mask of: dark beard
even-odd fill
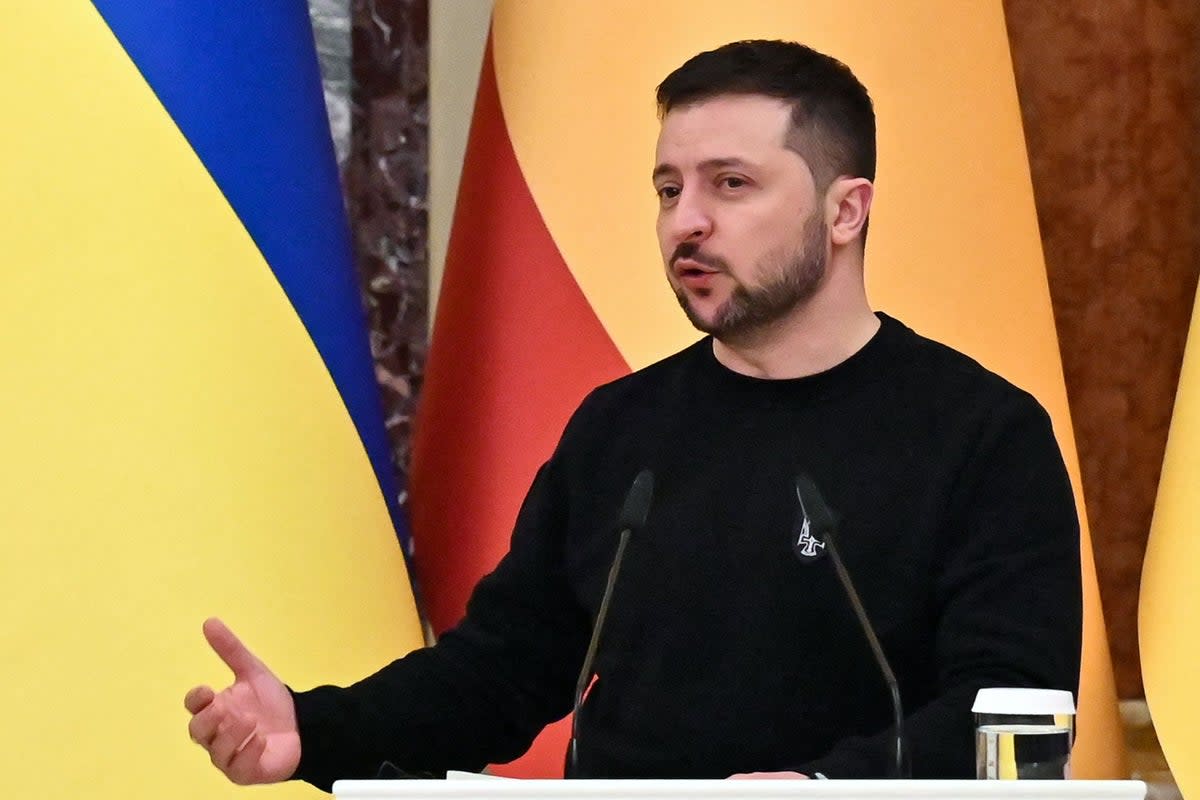
[[[752,288],[737,284],[726,302],[719,308],[711,321],[703,320],[695,313],[682,289],[674,287],[675,295],[689,321],[695,328],[720,340],[737,339],[780,320],[805,303],[813,296],[821,283],[826,271],[825,241],[826,229],[820,217],[815,213],[805,225],[804,247],[785,268],[767,275],[763,285]]]

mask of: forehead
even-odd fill
[[[786,135],[790,126],[791,107],[785,100],[758,95],[723,95],[672,109],[663,119],[656,146],[656,164],[682,167],[692,161],[716,158],[762,158],[785,150]]]

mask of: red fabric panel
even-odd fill
[[[485,54],[414,439],[410,502],[416,566],[425,607],[435,631],[442,632],[461,618],[472,586],[506,553],[514,519],[536,469],[549,456],[569,416],[589,390],[630,370],[582,293],[552,239],[521,172],[502,115],[489,40]],[[527,777],[561,776],[566,734],[562,723],[550,741],[544,734],[528,756],[496,772]]]

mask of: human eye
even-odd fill
[[[672,201],[678,197],[680,193],[680,188],[674,184],[663,184],[656,187],[655,191],[661,203],[666,204]]]
[[[722,188],[732,190],[738,190],[749,186],[749,180],[742,176],[733,174],[719,176],[718,185]]]

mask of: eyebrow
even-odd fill
[[[710,171],[734,167],[744,167],[750,165],[746,160],[736,157],[718,157],[704,160],[697,165],[699,171]],[[656,181],[663,176],[678,173],[680,169],[668,163],[662,163],[655,167],[652,173],[652,180]]]

